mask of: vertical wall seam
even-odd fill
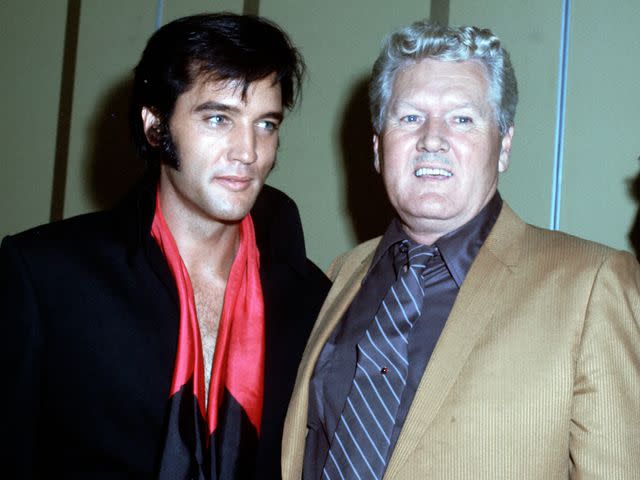
[[[58,107],[58,121],[57,125],[52,188],[49,221],[61,220],[64,215],[64,206],[65,202],[72,113],[74,90],[80,16],[81,0],[68,0],[63,51],[61,80]]]
[[[442,25],[448,25],[449,21],[450,11],[450,0],[431,0],[430,5],[430,10],[429,19]]]
[[[554,154],[552,189],[550,220],[550,229],[555,230],[559,230],[560,220],[561,199],[562,187],[564,142],[565,125],[566,113],[566,98],[569,38],[571,0],[563,0],[562,13],[558,79],[556,120]]]
[[[156,30],[160,28],[163,24],[164,8],[164,0],[157,0],[156,5],[156,13],[155,28]]]
[[[243,14],[248,15],[259,15],[260,0],[244,0],[243,7]]]

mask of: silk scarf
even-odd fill
[[[205,405],[204,371],[202,345],[192,286],[188,272],[182,260],[176,244],[163,216],[158,195],[151,232],[165,257],[176,283],[180,310],[178,344],[168,407],[166,431],[158,476],[162,480],[198,479],[203,480],[240,479],[252,477],[261,423],[264,380],[264,305],[259,272],[259,255],[251,216],[247,215],[239,225],[240,243],[227,282],[212,364],[208,401]]]

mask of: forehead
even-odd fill
[[[424,96],[443,101],[465,98],[475,103],[480,102],[488,102],[488,83],[486,67],[478,61],[470,60],[461,62],[426,59],[410,64],[399,72],[394,82],[392,94],[392,102],[408,98]]]
[[[245,84],[242,80],[236,79],[219,80],[214,77],[201,75],[196,78],[189,89],[178,96],[176,104],[189,104],[193,105],[208,101],[234,105],[269,104],[271,108],[280,107],[282,102],[280,85],[276,80],[275,73],[267,77]]]

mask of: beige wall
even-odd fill
[[[3,149],[0,159],[0,237],[49,220],[55,149],[55,144],[65,28],[66,10],[62,2],[44,2],[36,0],[0,1],[0,91],[2,110],[0,117],[0,141]],[[32,14],[40,9],[40,15]]]
[[[385,33],[416,18],[425,17],[429,12],[429,0],[406,0],[400,3],[381,0],[327,0],[323,2],[275,0],[261,0],[260,13],[275,20],[287,30],[301,50],[308,64],[308,77],[301,106],[284,123],[278,165],[268,182],[289,193],[297,202],[301,212],[308,250],[321,267],[326,268],[335,256],[348,250],[361,241],[384,232],[387,221],[383,192],[372,162],[371,138],[365,82]]]
[[[639,207],[628,186],[639,176],[640,134],[638,80],[640,76],[638,21],[640,17],[640,3],[635,0],[624,0],[616,2],[574,1],[570,13],[564,158],[560,196],[560,229],[616,248],[632,250],[630,235]],[[491,27],[502,39],[511,53],[520,87],[520,101],[516,118],[516,135],[510,169],[501,180],[500,189],[518,213],[531,223],[546,227],[550,225],[552,174],[554,155],[562,0],[552,0],[499,2],[495,1],[451,0],[450,22],[455,24],[474,23]],[[640,195],[636,181],[636,195]]]
[[[619,0],[615,2],[573,1],[567,92],[567,121],[564,177],[560,223],[561,229],[621,249],[630,249],[628,235],[638,212],[638,202],[633,198],[629,186],[636,179],[640,179],[640,49],[640,3],[636,0]],[[640,197],[640,189],[636,181],[635,194]]]
[[[158,12],[156,0],[111,0],[107,2],[85,0],[82,4],[78,40],[77,68],[75,82],[64,213],[65,217],[110,206],[128,190],[139,174],[141,166],[130,143],[127,119],[129,94],[133,68],[138,61],[148,38],[154,32]],[[161,24],[175,18],[208,10],[229,10],[241,13],[242,2],[235,0],[165,0]]]
[[[500,2],[495,1],[481,2],[470,0],[450,0],[450,23],[458,25],[474,24],[492,29],[499,37],[510,53],[518,81],[519,91],[519,102],[516,114],[515,134],[509,170],[501,176],[499,188],[504,197],[517,212],[528,222],[545,227],[549,225],[555,135],[556,89],[558,70],[559,37],[561,28],[560,0],[552,0]]]
[[[83,1],[80,12],[76,69],[69,146],[69,153],[64,208],[65,217],[109,206],[133,183],[133,175],[126,172],[136,171],[135,153],[129,142],[127,126],[128,107],[127,103],[133,66],[137,61],[148,37],[154,31],[155,15],[155,4],[151,1],[110,0],[109,2]],[[120,181],[122,175],[132,179]]]
[[[259,12],[283,25],[301,49],[309,65],[302,105],[284,122],[278,166],[268,181],[288,192],[300,206],[310,256],[324,269],[336,255],[364,239],[382,233],[389,214],[378,178],[372,169],[365,80],[384,34],[395,27],[429,14],[430,0],[385,1],[365,0],[312,2],[281,0],[241,1],[165,0],[162,21],[209,9],[241,12],[248,5],[259,5]],[[637,80],[639,76],[637,24],[640,6],[636,0],[622,0],[611,5],[600,2],[573,2],[570,42],[565,155],[560,228],[621,248],[631,248],[627,238],[639,208],[626,187],[638,174],[639,139]],[[155,28],[158,0],[83,0],[81,6],[69,142],[64,216],[110,206],[134,180],[137,164],[129,143],[126,119],[130,76],[146,40]],[[0,236],[49,220],[67,3],[38,0],[6,0],[0,4],[0,48],[3,55],[1,140],[4,147],[0,196]],[[511,52],[521,91],[511,167],[501,180],[501,192],[528,222],[549,226],[555,128],[561,1],[449,0],[450,23],[473,23],[494,28]]]

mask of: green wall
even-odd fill
[[[640,2],[633,0],[610,2],[573,0],[570,11],[565,126],[559,224],[561,230],[621,249],[633,250],[629,236],[636,222],[640,184],[638,157],[640,153],[639,119],[640,99],[638,92],[640,38],[637,25],[640,14]],[[516,134],[510,168],[501,180],[500,189],[517,212],[529,222],[546,227],[550,225],[550,216],[556,120],[562,9],[562,0],[552,0],[499,2],[495,1],[450,0],[450,21],[455,24],[474,23],[494,29],[511,53],[520,89],[520,101],[516,118]]]
[[[61,2],[46,3],[36,0],[0,1],[0,85],[2,112],[0,116],[0,140],[2,147],[0,163],[0,237],[49,220],[55,152],[57,121],[65,28],[66,10]],[[33,15],[43,7],[47,9],[42,15]]]
[[[503,196],[510,204],[527,222],[548,227],[551,201],[555,130],[556,94],[558,71],[558,59],[561,19],[560,0],[541,0],[533,2],[515,0],[507,3],[489,2],[478,2],[470,0],[450,0],[450,24],[474,24],[492,29],[500,38],[504,46],[509,50],[518,81],[519,97],[515,123],[515,133],[509,169],[501,176],[499,188]]]
[[[107,2],[91,0],[81,1],[77,62],[74,89],[73,108],[64,209],[65,217],[110,206],[130,188],[140,172],[140,164],[130,143],[127,119],[129,94],[133,68],[138,61],[148,38],[156,28],[157,15],[161,13],[161,24],[175,18],[208,10],[226,10],[242,12],[242,2],[228,0],[224,1],[190,0],[163,0],[163,9],[159,13],[157,0],[111,0]]]
[[[278,165],[268,182],[289,193],[297,202],[301,212],[308,250],[314,260],[325,269],[335,256],[348,250],[358,243],[383,232],[387,222],[385,197],[373,165],[366,86],[366,81],[384,35],[391,30],[429,13],[429,2],[424,0],[406,0],[400,3],[381,0],[327,0],[323,2],[272,0],[261,0],[259,12],[284,26],[301,50],[308,64],[308,78],[302,104],[284,123]]]
[[[619,0],[615,2],[573,1],[567,96],[567,121],[564,178],[560,225],[563,230],[622,249],[630,249],[628,234],[635,221],[638,211],[638,202],[634,197],[640,198],[639,158],[640,154],[640,2],[636,0]],[[640,231],[634,237],[640,242]]]
[[[501,180],[500,190],[515,210],[531,223],[547,227],[550,223],[561,24],[561,0],[515,1],[510,2],[463,0],[405,0],[399,3],[377,0],[327,1],[255,0],[154,0],[70,1],[78,7],[76,56],[71,69],[63,67],[68,3],[31,0],[6,0],[0,4],[0,51],[3,55],[1,140],[4,147],[0,196],[0,236],[50,220],[53,196],[61,201],[52,208],[64,217],[112,205],[135,180],[140,168],[128,140],[126,112],[132,70],[160,14],[161,23],[198,11],[257,11],[284,26],[303,53],[309,68],[301,105],[284,121],[278,163],[268,182],[288,192],[298,203],[304,224],[309,256],[325,269],[333,257],[365,239],[383,232],[390,213],[371,163],[371,137],[366,99],[366,78],[385,32],[436,11],[454,24],[476,24],[493,28],[510,51],[521,88],[511,166]],[[618,248],[632,249],[628,238],[639,208],[629,188],[638,175],[640,97],[638,91],[640,38],[636,33],[640,7],[637,0],[623,0],[613,3],[574,0],[571,12],[563,175],[559,228]],[[57,153],[57,166],[66,166],[54,190],[53,181]],[[68,100],[60,96],[61,89],[70,93]],[[71,116],[60,118],[67,106]]]

